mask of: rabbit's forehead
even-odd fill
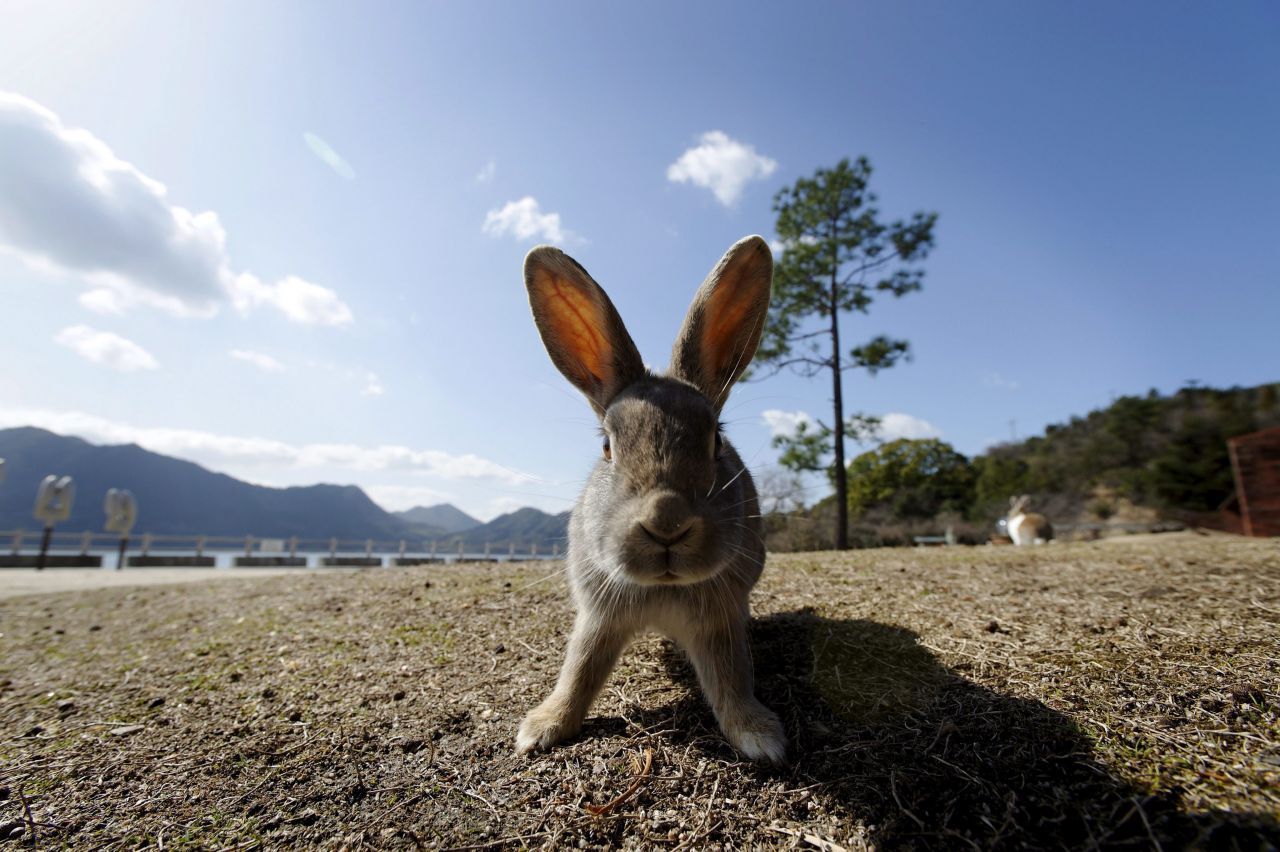
[[[682,437],[702,443],[715,426],[715,416],[710,403],[700,392],[680,382],[668,381],[653,381],[640,383],[626,390],[610,405],[605,417],[605,428],[620,438],[634,440],[661,439],[667,441],[679,441]]]

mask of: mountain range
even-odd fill
[[[435,540],[441,549],[456,548],[460,539],[470,551],[487,543],[497,551],[513,545],[525,551],[532,544],[547,552],[565,539],[568,513],[553,515],[527,507],[483,523],[448,504],[391,513],[376,505],[360,487],[323,484],[277,488],[252,484],[204,468],[197,464],[145,450],[137,445],[98,445],[30,426],[0,430],[0,459],[5,459],[5,478],[0,484],[0,530],[39,529],[40,523],[32,515],[35,491],[46,474],[71,475],[78,491],[70,518],[57,527],[62,531],[103,530],[103,500],[109,487],[130,489],[139,506],[134,534],[191,535],[317,539]]]

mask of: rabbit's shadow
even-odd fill
[[[911,630],[867,620],[828,619],[805,609],[755,619],[750,630],[759,698],[782,716],[790,742],[791,765],[782,770],[756,769],[764,777],[785,777],[789,788],[811,787],[816,800],[841,809],[865,827],[872,846],[1007,848],[1154,848],[1271,848],[1280,826],[1270,817],[1222,812],[1186,814],[1172,796],[1151,797],[1121,780],[1093,756],[1090,740],[1070,718],[1037,701],[1004,695],[979,685],[940,663]],[[659,657],[671,676],[686,689],[669,705],[641,713],[646,728],[662,726],[673,741],[732,759],[683,655],[665,641]],[[623,720],[598,718],[589,723],[594,735],[622,734]],[[803,801],[797,796],[795,819],[808,819]]]

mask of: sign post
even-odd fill
[[[120,538],[117,563],[117,571],[124,567],[129,534],[136,520],[136,503],[130,491],[112,488],[107,492],[104,503],[104,510],[106,515],[105,530],[120,533]]]
[[[69,518],[75,495],[75,485],[71,476],[61,476],[50,475],[45,477],[38,488],[33,515],[45,525],[37,569],[42,570],[46,567],[48,550],[51,540],[54,524]]]

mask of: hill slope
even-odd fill
[[[437,529],[445,533],[461,532],[481,525],[481,522],[450,504],[446,503],[432,506],[416,506],[410,509],[393,513],[398,517],[408,522],[428,528]]]

